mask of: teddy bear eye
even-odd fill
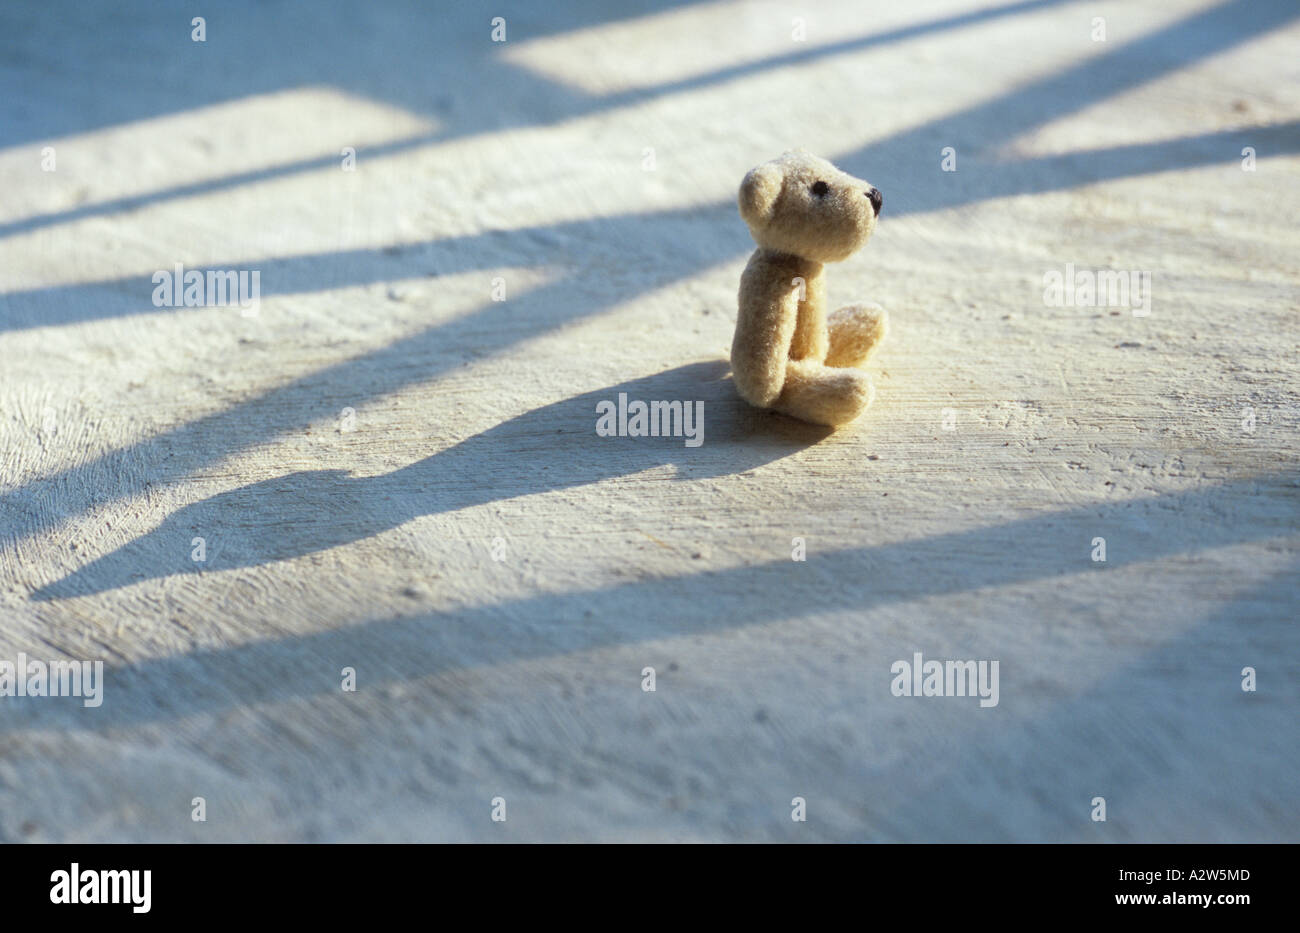
[[[811,186],[812,193],[818,197],[823,197],[829,192],[829,187],[827,183],[823,181],[818,181]]]

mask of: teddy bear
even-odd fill
[[[739,189],[739,211],[757,245],[742,275],[739,292],[739,310],[731,353],[733,377],[740,396],[751,404],[820,425],[837,426],[856,420],[872,402],[875,389],[868,375],[859,368],[887,333],[887,315],[882,307],[869,303],[850,305],[825,315],[823,264],[845,260],[865,244],[873,232],[884,199],[875,187],[842,171],[828,161],[799,149],[749,170]]]

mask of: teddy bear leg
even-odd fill
[[[888,329],[887,314],[883,308],[873,302],[847,306],[832,313],[828,318],[830,348],[825,361],[828,367],[853,367],[862,365],[873,350],[883,341]]]
[[[856,369],[831,367],[812,361],[789,361],[786,372],[786,380],[780,395],[772,406],[773,410],[816,424],[835,426],[853,421],[865,411],[874,397],[874,386],[866,374]]]

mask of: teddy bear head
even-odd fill
[[[828,161],[801,150],[794,150],[751,170],[744,178],[739,193],[739,210],[758,246],[824,263],[842,261],[866,244],[873,231],[882,203],[882,196],[875,187],[838,169]]]

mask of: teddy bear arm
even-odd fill
[[[829,350],[825,358],[826,365],[833,367],[853,367],[862,365],[871,353],[885,338],[889,326],[885,309],[874,303],[863,303],[844,307],[828,315]]]
[[[760,277],[758,281],[742,281],[737,328],[733,340],[731,358],[734,380],[742,397],[758,407],[771,407],[785,386],[789,351],[797,320],[798,308],[798,294],[786,288],[767,287],[773,284]]]

